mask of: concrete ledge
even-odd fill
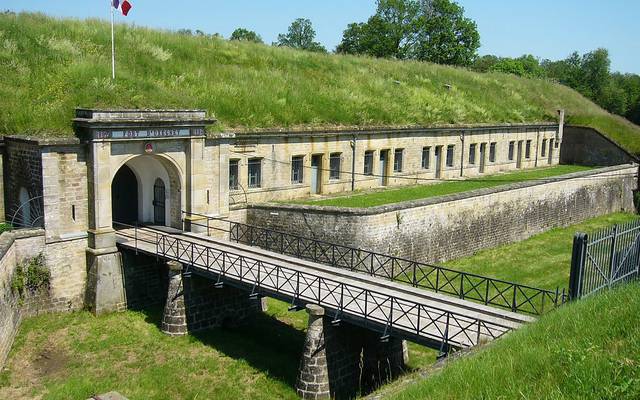
[[[17,239],[36,237],[45,235],[44,229],[38,229],[24,229],[12,231],[5,232],[0,235],[0,259],[3,257]]]

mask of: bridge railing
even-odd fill
[[[408,300],[380,291],[360,287],[310,271],[299,270],[214,248],[209,245],[165,234],[151,229],[119,224],[118,234],[133,241],[135,249],[150,251],[163,258],[177,261],[193,268],[186,267],[185,274],[198,273],[217,278],[218,282],[239,283],[252,289],[252,293],[274,294],[278,297],[290,299],[296,304],[315,303],[333,312],[335,322],[339,322],[341,318],[354,320],[368,328],[382,332],[382,339],[394,334],[419,340],[431,340],[458,348],[474,346],[486,340],[495,339],[510,331],[514,327],[449,311],[445,309]]]
[[[214,228],[228,232],[230,240],[286,255],[352,271],[365,273],[372,276],[408,284],[414,287],[424,289],[510,310],[514,312],[535,315],[540,315],[565,303],[569,298],[565,289],[548,290],[448,268],[328,242],[321,240],[231,221],[224,221],[229,223],[229,229]],[[211,224],[208,219],[222,221],[218,219],[192,213],[203,221],[200,226],[204,226],[205,218],[209,233]]]

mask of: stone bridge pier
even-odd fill
[[[304,399],[348,399],[356,397],[360,393],[368,392],[396,377],[404,371],[408,356],[405,341],[390,337],[388,341],[382,342],[378,333],[345,323],[336,326],[325,314],[325,309],[316,305],[306,305],[309,316],[308,328],[296,386],[297,394]]]
[[[249,292],[227,286],[215,285],[214,281],[189,272],[188,268],[175,261],[153,263],[150,257],[146,258],[148,263],[141,262],[145,257],[131,258],[130,263],[140,263],[138,267],[129,265],[124,278],[127,284],[127,294],[131,295],[132,305],[138,307],[158,306],[164,304],[161,326],[163,332],[172,336],[179,336],[221,326],[236,326],[245,322],[257,313],[264,310],[263,298],[250,298]],[[133,298],[137,294],[143,294],[142,298]],[[127,254],[130,258],[134,255]]]

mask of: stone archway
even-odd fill
[[[112,181],[112,218],[114,222],[123,222],[127,223],[136,222],[143,224],[169,226],[180,229],[182,225],[181,216],[181,192],[182,186],[179,172],[176,166],[169,160],[161,156],[147,155],[140,155],[127,160],[117,171]],[[129,215],[130,222],[117,220]],[[162,187],[163,196],[159,196],[158,187]],[[128,203],[128,210],[122,210]],[[165,215],[158,215],[159,211]],[[130,217],[135,214],[135,218]]]

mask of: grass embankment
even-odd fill
[[[536,323],[527,326],[490,345],[485,349],[467,358],[454,361],[440,372],[405,388],[395,387],[385,398],[397,400],[420,399],[474,399],[596,399],[637,400],[640,396],[640,285],[633,284],[561,308],[544,316]]]
[[[624,213],[618,213],[590,219],[584,222],[567,227],[553,229],[519,242],[480,251],[475,255],[447,262],[444,265],[455,269],[515,282],[536,287],[551,289],[568,287],[573,238],[576,232],[592,232],[640,218],[636,214]]]
[[[170,338],[160,332],[158,326],[161,310],[146,312],[130,311],[96,318],[87,312],[64,314],[44,315],[26,320],[21,327],[5,371],[0,373],[0,399],[44,399],[48,400],[85,399],[93,395],[115,390],[132,400],[229,399],[296,399],[295,383],[307,322],[307,312],[287,312],[287,304],[270,299],[269,311],[245,327],[211,330],[180,338]],[[410,345],[411,367],[425,367],[435,361],[435,352],[419,346]]]
[[[570,88],[546,81],[527,79],[499,73],[478,74],[464,69],[417,62],[406,62],[346,56],[316,54],[250,43],[231,42],[215,38],[186,36],[175,33],[119,24],[116,28],[118,77],[114,83],[110,78],[110,29],[107,21],[58,19],[37,14],[0,14],[0,110],[0,132],[7,134],[70,135],[74,107],[181,108],[204,108],[217,115],[223,128],[319,127],[336,126],[469,124],[556,121],[556,109],[565,108],[569,122],[588,125],[601,130],[631,151],[640,153],[640,127],[611,115]]]
[[[592,169],[591,167],[572,165],[560,165],[552,167],[492,175],[471,179],[414,186],[360,193],[350,196],[340,196],[319,200],[306,200],[295,203],[322,206],[328,206],[362,208],[373,207],[388,204],[421,199],[464,192],[478,189],[494,187],[511,183],[543,179]]]

